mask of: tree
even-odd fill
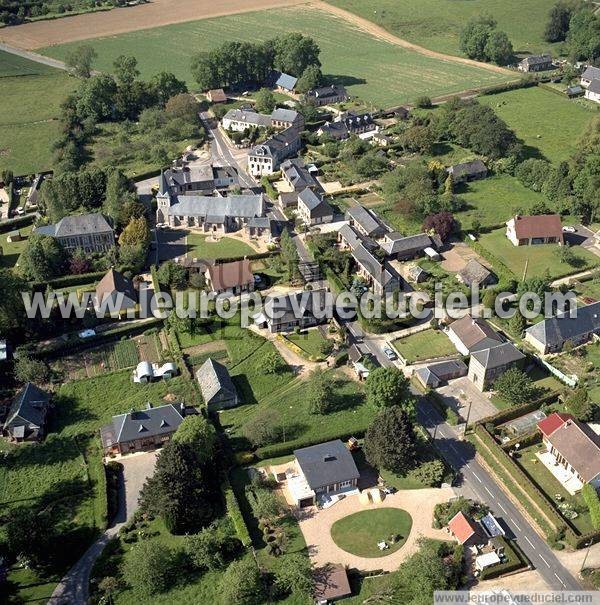
[[[40,513],[31,508],[20,507],[12,509],[6,521],[5,527],[6,545],[10,554],[15,558],[20,556],[26,558],[34,569],[41,570],[50,568],[54,565],[53,555],[55,548],[54,542],[58,538],[55,525],[46,513]]]
[[[140,597],[147,598],[167,590],[174,580],[177,569],[175,562],[175,552],[163,543],[152,540],[143,540],[132,547],[130,556],[126,558],[123,569],[123,574],[126,581]]]
[[[282,429],[280,424],[278,415],[269,410],[265,409],[256,413],[249,421],[244,424],[243,429],[243,434],[254,446],[259,447],[276,442],[280,437],[282,433]]]
[[[295,90],[300,93],[305,93],[314,88],[318,87],[322,80],[322,73],[320,67],[314,64],[308,66],[303,72],[300,78],[298,79]]]
[[[299,553],[292,553],[280,558],[275,569],[275,585],[287,594],[302,595],[308,598],[313,594],[314,584],[310,559],[306,555]]]
[[[66,258],[64,250],[57,240],[49,236],[33,233],[29,236],[26,248],[22,253],[19,259],[19,271],[27,280],[44,283],[58,276],[63,268]]]
[[[150,86],[156,99],[157,104],[161,107],[164,107],[170,99],[178,95],[187,93],[188,89],[186,83],[183,81],[178,79],[172,72],[163,71],[154,75],[150,81]]]
[[[578,263],[579,258],[575,255],[568,242],[567,241],[564,245],[560,246],[556,249],[556,255],[559,261],[559,262],[574,266]]]
[[[157,271],[157,277],[160,285],[168,289],[173,288],[180,290],[185,288],[187,284],[187,271],[183,266],[170,260],[162,264]]]
[[[120,245],[118,252],[118,257],[120,265],[120,272],[129,271],[132,273],[138,273],[144,265],[148,248],[141,245]]]
[[[590,421],[594,414],[594,405],[590,400],[588,390],[584,387],[578,387],[566,399],[565,404],[568,411],[570,413],[578,420],[585,422]]]
[[[103,209],[106,214],[112,218],[115,224],[119,226],[124,225],[133,217],[127,215],[125,205],[132,203],[129,196],[131,188],[129,179],[117,168],[108,169],[106,180],[105,200],[103,204]]]
[[[297,77],[301,76],[308,67],[312,65],[320,66],[319,56],[320,52],[319,46],[311,37],[305,36],[296,32],[283,34],[274,39],[272,45],[274,54],[273,63],[275,69],[292,75]]]
[[[68,52],[65,57],[65,64],[71,71],[75,75],[80,78],[85,79],[89,78],[92,73],[92,66],[97,57],[97,53],[93,47],[86,45],[82,45]]]
[[[140,217],[138,218],[132,218],[119,237],[119,244],[122,246],[139,246],[146,250],[151,240],[151,233],[145,217]]]
[[[191,446],[202,462],[207,462],[213,457],[217,441],[217,436],[213,425],[202,415],[198,415],[186,416],[173,436],[173,442],[180,443],[186,445]]]
[[[521,312],[517,309],[514,315],[510,318],[508,326],[511,332],[519,338],[522,336],[526,328],[526,321]]]
[[[489,36],[496,27],[496,23],[494,19],[488,15],[483,14],[470,19],[460,33],[460,48],[462,52],[472,59],[483,61],[487,60],[487,55],[485,49]]]
[[[269,114],[274,110],[276,106],[276,102],[275,97],[272,91],[267,88],[262,87],[257,93],[255,98],[256,102],[256,108],[260,113]]]
[[[191,123],[197,123],[199,120],[200,105],[193,95],[186,93],[181,93],[171,97],[166,101],[165,111],[168,116],[175,118],[180,118]]]
[[[406,405],[409,392],[409,382],[402,371],[395,367],[384,368],[378,367],[370,373],[365,384],[365,389],[367,401],[370,405],[379,408],[386,408],[392,406]]]
[[[21,329],[27,320],[21,293],[29,291],[29,287],[25,280],[20,276],[15,274],[11,269],[0,269],[0,282],[2,285],[2,296],[0,296],[0,333],[6,335],[12,335]]]
[[[117,90],[117,86],[113,76],[106,74],[100,74],[82,81],[75,95],[75,107],[78,118],[83,121],[90,120],[94,123],[104,121],[113,117],[115,106],[115,101]]]
[[[107,602],[111,605],[113,604],[113,596],[121,587],[121,583],[118,578],[111,576],[107,576],[102,579],[98,584],[98,589],[106,596]]]
[[[333,394],[333,387],[330,376],[320,369],[314,369],[311,373],[307,389],[307,397],[310,414],[322,415],[327,414],[331,409]]]
[[[491,61],[499,65],[505,65],[511,62],[514,56],[514,49],[506,33],[502,31],[492,31],[488,38],[485,47],[485,54],[488,61]]]
[[[285,366],[285,362],[276,350],[271,350],[262,356],[257,362],[257,368],[261,373],[268,374],[277,374],[282,371]]]
[[[528,375],[517,367],[512,367],[494,381],[493,387],[499,396],[512,404],[516,405],[525,403],[535,398],[537,394],[537,389],[533,384]]]
[[[570,59],[573,61],[584,60],[595,65],[600,57],[600,19],[591,11],[583,10],[572,15],[569,24],[569,29],[566,40]]]
[[[83,248],[79,247],[72,252],[69,262],[69,272],[74,275],[83,274],[90,272],[91,264]]]
[[[115,78],[119,86],[129,86],[141,75],[137,67],[137,59],[133,56],[119,55],[113,63],[113,71],[115,75]]]
[[[24,351],[20,350],[15,362],[14,371],[15,378],[19,381],[24,383],[31,382],[39,383],[42,382],[47,382],[49,378],[49,370],[46,364],[42,361],[31,356]]]
[[[251,557],[232,562],[223,574],[219,586],[220,601],[222,605],[258,605],[263,601],[264,593],[261,577],[258,567]]]
[[[569,24],[571,16],[571,11],[566,2],[559,1],[551,8],[548,19],[544,32],[544,39],[548,42],[557,42],[565,40],[569,29]]]
[[[431,108],[433,106],[431,98],[427,96],[419,96],[415,101],[415,105],[420,108],[427,109]]]
[[[444,211],[427,216],[423,224],[423,230],[427,232],[432,231],[439,236],[442,241],[445,242],[456,227],[456,222],[453,215],[449,212]]]
[[[186,536],[184,546],[184,550],[194,566],[201,570],[216,570],[221,569],[225,566],[226,562],[239,548],[239,541],[234,538],[229,534],[226,524],[215,522],[208,527],[203,529],[200,533]]]
[[[417,457],[417,447],[418,441],[415,433],[413,424],[407,411],[398,406],[393,406],[380,412],[369,427],[365,435],[364,450],[368,462],[378,469],[385,469],[403,475],[414,467]]]
[[[444,463],[439,459],[435,459],[424,462],[420,465],[411,473],[413,477],[425,485],[433,487],[439,487],[444,477],[445,471]]]

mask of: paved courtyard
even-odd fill
[[[418,538],[422,536],[431,538],[448,540],[451,536],[444,530],[432,529],[433,509],[437,503],[448,501],[455,494],[451,488],[406,490],[386,496],[382,503],[366,505],[361,503],[358,495],[348,496],[327,509],[318,510],[315,506],[294,511],[306,542],[312,563],[317,567],[331,562],[363,570],[377,570],[394,571],[409,555],[416,553]],[[376,508],[390,507],[402,509],[411,514],[413,525],[406,543],[397,551],[387,556],[371,558],[355,556],[343,550],[336,545],[331,536],[331,527],[336,521],[353,513]],[[372,540],[377,540],[382,537],[374,535]]]
[[[445,385],[436,390],[444,399],[447,404],[465,420],[466,420],[470,404],[469,424],[494,414],[498,411],[485,394],[478,390],[466,376],[452,380],[446,385]]]

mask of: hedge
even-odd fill
[[[480,91],[479,96],[486,96],[519,89],[524,88],[534,87],[538,85],[537,81],[529,77],[525,77],[518,80],[485,88]]]
[[[222,490],[225,496],[226,506],[227,512],[232,521],[238,537],[244,546],[250,546],[252,542],[248,528],[245,522],[238,502],[233,489],[228,479],[226,479],[222,486]]]
[[[589,510],[594,528],[600,531],[600,498],[595,487],[590,484],[585,484],[582,490],[582,496]]]
[[[106,271],[97,271],[88,273],[73,275],[68,275],[51,280],[46,283],[31,283],[31,287],[35,290],[44,290],[48,285],[53,289],[57,289],[80,285],[85,285],[100,280],[106,273]]]
[[[0,223],[0,234],[9,232],[18,228],[28,226],[34,222],[36,215],[32,214],[22,216],[11,219],[5,220]]]
[[[540,401],[533,401],[522,405],[511,407],[505,410],[502,410],[495,414],[479,420],[474,424],[478,425],[484,425],[490,423],[496,426],[520,417],[528,413],[538,409],[540,406]]]
[[[524,558],[517,551],[510,542],[501,536],[497,536],[496,541],[501,543],[504,548],[504,552],[507,559],[505,562],[491,567],[482,571],[480,577],[481,580],[492,579],[515,571],[528,565]]]

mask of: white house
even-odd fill
[[[600,79],[594,79],[589,85],[586,89],[584,95],[585,98],[600,104]]]

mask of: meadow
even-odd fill
[[[52,144],[58,136],[60,104],[75,87],[78,81],[61,71],[0,51],[0,83],[2,87],[0,98],[0,170],[11,169],[16,174],[26,174],[52,167]]]
[[[432,50],[454,55],[460,55],[459,44],[460,31],[469,19],[484,12],[492,15],[497,22],[500,30],[505,30],[513,44],[515,52],[532,53],[552,51],[556,55],[556,46],[543,41],[543,33],[549,11],[553,3],[542,0],[528,0],[524,2],[517,0],[327,0],[330,4],[345,9],[373,22],[399,37]]]
[[[344,21],[318,9],[287,8],[229,16],[161,27],[85,41],[99,53],[96,68],[110,70],[115,59],[122,53],[137,56],[142,76],[146,78],[161,70],[170,70],[194,87],[189,67],[191,54],[211,49],[226,41],[239,40],[257,41],[272,38],[282,33],[298,31],[314,37],[321,48],[323,71],[328,81],[347,85],[350,92],[376,105],[390,106],[408,102],[421,95],[438,96],[474,87],[490,85],[506,80],[506,76],[470,66],[429,58],[378,39]],[[42,48],[41,53],[63,60],[66,53],[80,42]]]

